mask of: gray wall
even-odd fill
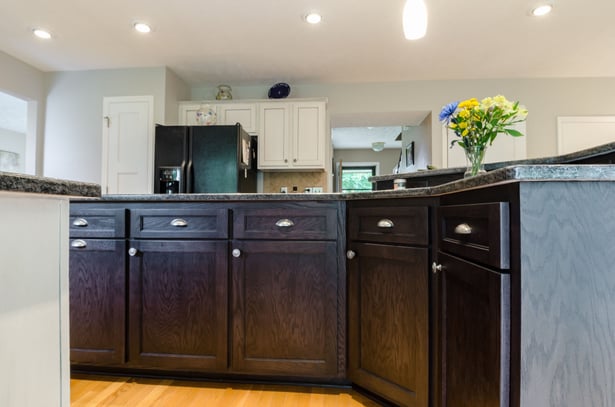
[[[25,172],[34,175],[42,175],[43,143],[45,108],[45,97],[44,74],[40,71],[25,63],[14,58],[6,53],[0,52],[0,90],[11,95],[22,99],[28,101],[28,121],[27,126]]]
[[[101,70],[70,72],[58,72],[45,74],[48,92],[45,131],[44,176],[96,183],[101,183],[102,130],[103,126],[103,98],[117,96],[135,96],[154,95],[154,118],[156,122],[163,123],[165,106],[165,80],[166,68],[143,68],[136,69]]]

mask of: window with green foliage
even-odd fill
[[[375,175],[375,166],[370,166],[368,167],[342,167],[342,192],[354,192],[373,191],[373,185],[369,180],[369,178]]]

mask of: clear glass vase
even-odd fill
[[[482,174],[486,172],[484,168],[484,159],[486,150],[486,146],[469,146],[464,148],[467,164],[467,168],[464,174],[464,178],[471,177]]]

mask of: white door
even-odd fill
[[[104,97],[103,102],[103,115],[105,119],[103,123],[102,170],[102,194],[147,194],[153,192],[153,161],[154,139],[153,96],[136,96],[134,97]]]

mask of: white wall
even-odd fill
[[[403,155],[401,164],[403,169],[399,172],[413,172],[419,169],[426,169],[431,163],[432,138],[431,127],[431,115],[430,115],[418,126],[404,126],[402,132],[402,147]],[[407,146],[412,142],[414,142],[414,165],[407,166],[403,167],[406,163]]]
[[[19,154],[19,158],[18,167],[14,170],[17,172],[23,173],[25,170],[26,138],[26,134],[0,128],[0,150],[1,150]],[[0,166],[0,172],[4,169]]]
[[[102,102],[104,97],[121,96],[135,96],[154,95],[154,121],[162,124],[165,119],[165,81],[166,67],[150,68],[47,73],[46,78],[48,93],[45,132],[44,176],[79,181],[101,183],[101,169],[103,110]]]
[[[45,98],[44,73],[25,63],[5,53],[0,52],[0,90],[11,95],[28,101],[28,116],[26,146],[25,167],[24,171],[29,174],[36,175],[42,175],[43,146]]]
[[[522,79],[478,80],[421,81],[361,84],[353,83],[343,84],[297,85],[291,84],[291,97],[327,97],[330,116],[376,112],[431,111],[432,155],[431,163],[439,167],[442,165],[442,135],[438,115],[442,106],[453,101],[473,97],[481,98],[501,94],[512,100],[518,100],[530,110],[527,122],[527,142],[528,158],[557,155],[557,116],[592,115],[615,115],[615,78],[579,79]],[[269,85],[240,87],[232,84],[234,99],[245,98],[266,98]],[[192,100],[215,98],[215,86],[192,88]]]

